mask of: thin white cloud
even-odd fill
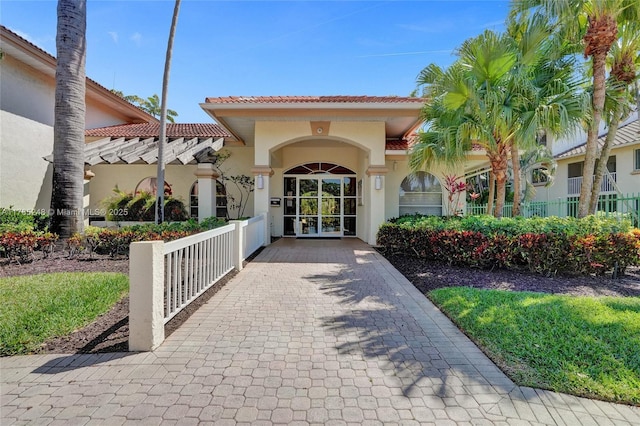
[[[140,33],[136,32],[129,38],[139,47],[140,47],[142,43],[142,36]]]
[[[431,22],[427,24],[402,24],[398,26],[401,29],[414,32],[427,33],[432,34],[447,33],[451,31],[456,28],[456,23],[451,20],[442,19],[436,22]]]
[[[357,56],[357,58],[365,58],[380,57],[403,56],[413,55],[432,54],[448,54],[453,52],[453,49],[445,49],[443,50],[432,50],[426,51],[404,52],[386,53]]]
[[[504,27],[505,23],[505,22],[504,18],[503,20],[498,20],[485,23],[475,28],[478,29],[496,29],[496,27]]]
[[[118,33],[114,31],[113,31],[108,32],[108,33],[112,39],[114,43],[118,43]]]
[[[13,29],[11,30],[24,39],[34,44],[36,44],[35,39],[28,34],[19,30],[18,30]]]

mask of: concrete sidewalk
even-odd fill
[[[269,424],[461,424],[640,425],[640,409],[549,392],[515,386],[489,359],[377,252],[359,240],[282,240],[268,247],[153,353],[122,354],[21,356],[1,359],[1,424]]]

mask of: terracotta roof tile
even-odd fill
[[[379,96],[254,96],[231,96],[227,97],[207,97],[205,103],[226,104],[249,104],[296,103],[403,103],[408,102],[423,103],[424,99],[417,97]]]
[[[418,134],[412,134],[407,138],[402,140],[388,141],[387,140],[385,149],[395,151],[404,151],[409,149],[419,142],[419,138]],[[472,151],[481,151],[485,149],[481,145],[474,143],[472,146]]]
[[[160,123],[140,123],[138,124],[132,124],[118,125],[86,130],[85,136],[108,137],[123,137],[128,138],[141,137],[159,137]],[[220,126],[214,123],[195,123],[191,124],[179,123],[167,123],[167,137],[176,138],[182,137],[187,138],[230,137],[231,135]]]

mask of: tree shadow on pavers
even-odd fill
[[[138,352],[120,352],[118,353],[84,354],[63,355],[49,360],[32,371],[33,373],[42,374],[56,374],[75,370],[86,367],[94,366],[100,364],[114,361],[139,354]]]
[[[369,282],[358,277],[346,278],[347,273],[306,276],[305,278],[320,284],[320,291],[338,298],[338,303],[349,306],[348,312],[335,316],[328,316],[321,318],[323,328],[337,337],[336,348],[340,354],[360,354],[366,359],[378,361],[385,377],[384,382],[398,385],[406,398],[424,395],[418,388],[429,387],[428,393],[442,398],[453,397],[464,392],[462,388],[467,385],[489,386],[472,364],[465,359],[463,354],[451,357],[452,344],[429,318],[416,318],[401,302],[400,298],[390,286],[378,283],[374,290]],[[441,346],[447,346],[446,354],[441,350]],[[502,391],[506,393],[512,389],[512,385]],[[406,295],[402,300],[406,302]]]
[[[447,375],[432,366],[432,357],[438,357],[435,353],[429,354],[417,339],[407,340],[407,336],[403,336],[400,331],[404,326],[400,323],[393,326],[388,325],[388,320],[379,318],[389,316],[390,310],[356,310],[344,315],[322,318],[322,325],[329,331],[335,334],[338,340],[336,348],[340,354],[362,354],[365,359],[373,359],[380,362],[380,368],[386,376],[397,377],[395,381],[401,388],[404,396],[423,396],[414,390],[420,380],[427,378],[442,380],[442,385],[437,395],[443,397],[448,396],[446,390]],[[425,338],[423,344],[428,345]]]

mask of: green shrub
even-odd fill
[[[630,221],[613,217],[597,216],[592,215],[582,219],[578,219],[571,217],[539,217],[525,218],[521,217],[511,218],[496,218],[492,216],[479,216],[447,217],[412,215],[388,220],[390,224],[406,227],[437,230],[476,231],[488,236],[499,234],[511,236],[533,233],[561,233],[569,235],[581,235],[615,233],[627,233],[631,228]]]
[[[120,255],[128,255],[131,242],[161,240],[167,242],[225,225],[225,221],[213,217],[204,220],[200,225],[194,218],[183,222],[167,222],[160,224],[143,224],[113,229],[109,228],[86,227],[84,235],[74,234],[67,242],[67,247],[71,256],[86,250],[90,255],[94,253],[101,254],[107,254],[113,257]]]
[[[38,211],[32,212],[26,212],[19,210],[15,210],[11,208],[0,208],[0,233],[5,232],[22,232],[26,231],[45,232],[48,230],[49,222],[49,215],[43,212]]]
[[[563,218],[510,218],[498,219],[486,216],[476,216],[461,218],[448,218],[412,216],[393,220],[381,226],[378,233],[378,244],[391,251],[417,257],[445,262],[449,264],[483,268],[525,268],[534,273],[553,275],[558,273],[577,274],[603,274],[609,271],[622,272],[630,265],[640,265],[640,230],[629,231],[630,225],[606,218],[591,216],[585,219]]]
[[[106,210],[106,219],[112,221],[154,221],[155,217],[156,199],[154,194],[144,191],[140,191],[135,194],[121,190],[116,186],[113,191],[114,195],[102,201],[102,203]],[[188,219],[188,213],[183,201],[168,195],[165,196],[165,221],[183,221]]]

